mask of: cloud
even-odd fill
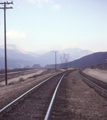
[[[12,40],[16,40],[23,39],[26,37],[25,33],[21,32],[21,33],[17,31],[13,30],[11,30],[7,32],[7,37]]]
[[[54,0],[26,0],[29,2],[37,5],[39,7],[37,8],[42,8],[43,4],[46,3],[51,3],[52,5],[53,1]]]
[[[33,3],[41,4],[44,3],[52,2],[54,0],[27,0],[28,2]]]
[[[51,9],[56,10],[60,10],[61,8],[59,4],[51,6]]]
[[[37,5],[39,9],[40,8],[43,8],[43,4],[46,3],[50,3],[51,5],[55,2],[52,0],[26,0],[29,2]],[[58,4],[51,6],[51,9],[54,10],[60,10],[61,8],[62,7]]]

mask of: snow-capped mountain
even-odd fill
[[[17,59],[28,60],[28,61],[32,59],[37,58],[39,55],[36,53],[31,52],[23,50],[22,48],[16,45],[12,45],[11,44],[7,45],[7,57],[13,59]],[[4,46],[0,46],[0,57],[4,57]]]
[[[23,54],[27,54],[27,51],[24,50],[20,47],[16,45],[10,44],[8,46],[7,44],[7,49],[10,50],[12,50],[23,53]],[[2,45],[0,45],[0,48],[3,49],[4,49],[4,46]]]

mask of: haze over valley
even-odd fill
[[[49,51],[43,54],[41,54],[34,52],[28,52],[19,47],[20,46],[14,45],[7,45],[7,54],[8,68],[23,68],[27,66],[33,67],[32,66],[35,64],[39,64],[44,67],[45,65],[54,64],[55,62],[55,55],[54,50]],[[57,64],[64,63],[65,63],[65,61],[64,57],[68,59],[67,60],[66,62],[72,61],[78,59],[82,57],[90,54],[93,53],[92,51],[88,50],[84,50],[77,48],[67,48],[67,49],[60,51],[57,52]],[[0,46],[0,68],[4,68],[4,47],[2,46]]]

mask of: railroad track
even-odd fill
[[[104,82],[100,80],[98,80],[92,77],[87,75],[81,71],[79,71],[80,76],[84,79],[82,80],[91,87],[94,88],[95,91],[97,92],[107,100],[107,83]]]
[[[64,96],[64,87],[65,83],[64,78],[70,71],[66,72],[64,72],[53,76],[47,79],[40,83],[36,86],[32,88],[28,91],[22,95],[0,110],[0,120],[25,120],[23,119],[30,120],[49,120],[49,119],[53,120],[58,119],[56,118],[63,119],[60,117],[63,117],[67,118],[67,114],[65,113],[61,113],[61,111],[58,112],[58,108],[57,103],[58,105],[60,101],[60,103],[62,108],[65,107],[66,104],[65,101],[61,100],[63,101],[57,100],[60,98],[57,98],[63,94]],[[61,86],[63,87],[58,87]],[[60,116],[61,115],[63,116]]]

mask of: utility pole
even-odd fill
[[[55,54],[55,72],[57,68],[57,52],[59,51],[53,51]]]
[[[4,7],[0,7],[0,9],[4,9],[4,41],[5,55],[5,85],[7,85],[7,56],[6,43],[6,9],[12,9],[14,7],[6,7],[6,5],[13,4],[13,2],[0,2],[0,4],[4,5]]]

